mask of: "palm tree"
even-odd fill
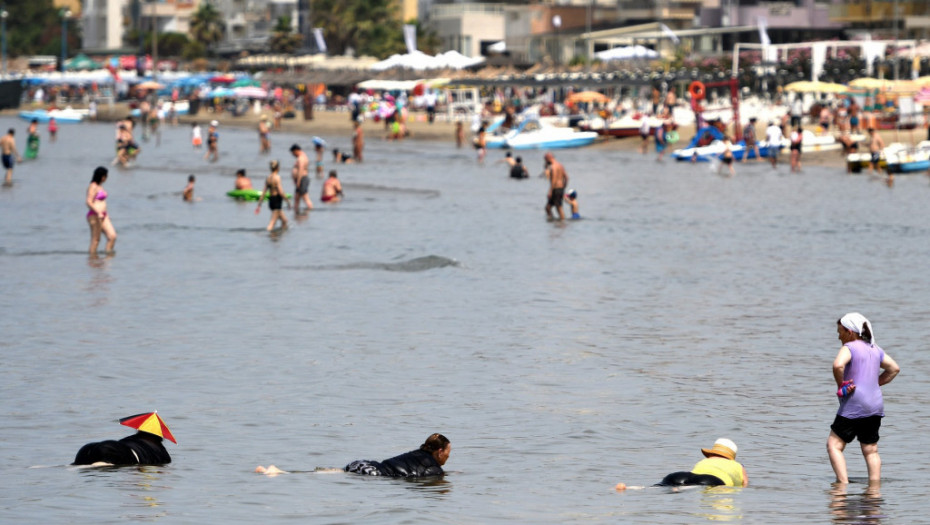
[[[286,16],[281,16],[276,21],[275,25],[272,30],[272,36],[269,38],[268,45],[271,51],[278,53],[290,54],[294,52],[301,44],[303,40],[301,36],[292,32],[291,21],[290,17]]]
[[[190,24],[190,32],[193,40],[201,42],[210,47],[221,41],[224,35],[224,27],[222,15],[212,3],[208,1],[203,1],[193,15]]]

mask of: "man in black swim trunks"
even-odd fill
[[[10,128],[7,134],[0,139],[0,150],[2,150],[2,162],[3,166],[6,170],[5,180],[4,184],[8,185],[12,184],[12,174],[15,161],[23,161],[17,150],[14,136],[15,130]]]
[[[882,137],[876,133],[874,128],[869,128],[868,132],[869,134],[869,148],[871,157],[870,160],[870,169],[872,174],[879,170],[879,166],[882,152],[885,146]]]
[[[548,152],[543,156],[546,164],[545,175],[550,183],[550,187],[547,198],[547,202],[545,209],[548,218],[553,218],[551,211],[553,206],[557,209],[560,221],[564,221],[565,218],[562,206],[564,198],[564,192],[568,181],[568,177],[562,164],[556,160],[551,152]]]

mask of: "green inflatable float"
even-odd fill
[[[238,189],[236,190],[231,190],[227,192],[227,196],[240,200],[252,201],[256,201],[260,199],[262,192],[258,190],[254,189]],[[289,200],[291,198],[291,194],[286,194],[286,196]]]

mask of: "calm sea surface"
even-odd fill
[[[44,137],[39,159],[16,166],[14,187],[0,189],[0,357],[0,520],[10,523],[221,523],[706,523],[929,523],[927,441],[930,425],[927,342],[930,338],[930,183],[925,176],[899,176],[894,187],[835,168],[809,167],[799,176],[763,165],[738,166],[736,178],[719,177],[704,166],[663,163],[608,145],[559,153],[580,196],[582,221],[546,222],[541,152],[522,153],[534,177],[510,181],[498,150],[480,167],[471,151],[444,144],[382,142],[379,127],[368,127],[367,163],[338,167],[347,199],[330,207],[318,203],[320,180],[310,186],[317,209],[279,235],[265,232],[269,212],[224,196],[241,166],[259,186],[270,158],[280,158],[288,191],[291,142],[310,148],[310,136],[274,135],[272,156],[259,156],[256,132],[221,127],[221,161],[211,165],[189,146],[189,127],[165,129],[160,146],[147,142],[135,168],[110,170],[108,207],[119,236],[115,257],[88,258],[84,195],[93,169],[113,159],[112,124],[61,125],[57,144]],[[830,365],[838,347],[834,322],[847,311],[860,311],[873,321],[877,340],[903,367],[900,376],[885,388],[886,414],[881,441],[884,481],[879,492],[866,491],[864,462],[855,443],[846,451],[853,483],[836,491],[824,444],[836,405]],[[130,434],[116,418],[157,408],[180,443],[166,445],[175,461],[161,468],[79,469],[68,466],[81,444]],[[454,443],[444,481],[420,483],[308,472],[269,478],[252,472],[260,464],[295,470],[342,466],[356,458],[383,459],[412,449],[437,430]],[[671,471],[689,469],[721,435],[735,440],[752,484],[748,489],[615,491],[614,484],[651,485]],[[197,175],[196,203],[181,202],[180,194],[190,173]],[[26,122],[2,117],[0,130],[13,126],[24,149]],[[328,137],[330,146],[349,148],[348,121],[345,135]]]

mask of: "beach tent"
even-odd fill
[[[462,69],[484,63],[485,61],[484,57],[470,58],[454,50],[449,50],[434,57],[440,64],[440,68]]]
[[[65,62],[65,70],[94,70],[104,68],[103,64],[95,61],[86,55],[84,54],[78,54],[73,58]]]
[[[372,70],[381,71],[394,68],[403,68],[416,70],[437,69],[461,69],[482,63],[485,58],[469,58],[453,50],[451,50],[434,57],[419,51],[402,55],[396,54],[371,66]]]
[[[636,46],[617,47],[595,53],[595,57],[602,61],[620,60],[641,59],[654,59],[659,57],[659,53],[641,45],[634,45]]]

